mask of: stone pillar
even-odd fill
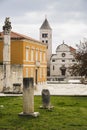
[[[11,45],[10,40],[10,35],[12,26],[11,28],[11,22],[10,22],[8,17],[6,17],[5,21],[5,25],[3,27],[4,43],[3,50],[3,68],[4,72],[3,85],[3,90],[4,92],[7,91],[5,92],[9,91],[9,90],[11,86],[11,84],[10,81],[11,83],[10,78],[10,73],[11,75],[10,70],[10,43]]]
[[[23,112],[18,115],[25,115],[37,117],[39,114],[38,112],[34,112],[34,87],[33,78],[24,78],[23,81]]]
[[[42,92],[42,106],[40,106],[40,108],[49,109],[49,110],[53,108],[53,106],[51,106],[50,101],[50,93],[48,89],[43,89]]]

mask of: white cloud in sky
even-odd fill
[[[87,38],[87,0],[78,0],[74,1],[70,0],[0,0],[0,31],[2,31],[2,27],[4,24],[5,17],[10,17],[12,24],[12,30],[16,32],[24,34],[36,39],[39,40],[39,29],[43,22],[45,18],[45,15],[47,15],[48,20],[51,27],[53,31],[53,52],[55,52],[57,46],[62,43],[63,39],[65,42],[65,43],[74,47],[75,47],[75,45],[79,43],[79,41],[83,39],[84,37]]]

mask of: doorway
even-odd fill
[[[35,82],[37,85],[38,81],[38,71],[37,68],[35,74],[36,72],[35,76],[36,74],[35,78]]]
[[[60,67],[62,77],[63,76],[67,75],[66,74],[66,68],[67,67],[64,66]]]
[[[66,75],[66,69],[61,69],[61,75],[64,76]]]

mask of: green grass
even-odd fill
[[[41,96],[35,96],[34,100],[34,110],[38,112],[40,112],[40,116],[36,118],[32,117],[22,117],[18,116],[19,113],[23,111],[22,106],[22,97],[0,97],[0,130],[87,130],[87,97],[79,97],[71,96],[73,97],[65,96],[51,96],[51,102],[54,107],[55,108],[51,111],[46,110],[48,109],[39,109],[39,106],[42,105]]]

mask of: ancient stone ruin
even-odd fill
[[[42,106],[39,107],[41,108],[46,109],[50,109],[49,110],[53,108],[53,107],[50,102],[50,93],[48,89],[43,89],[42,92]]]

